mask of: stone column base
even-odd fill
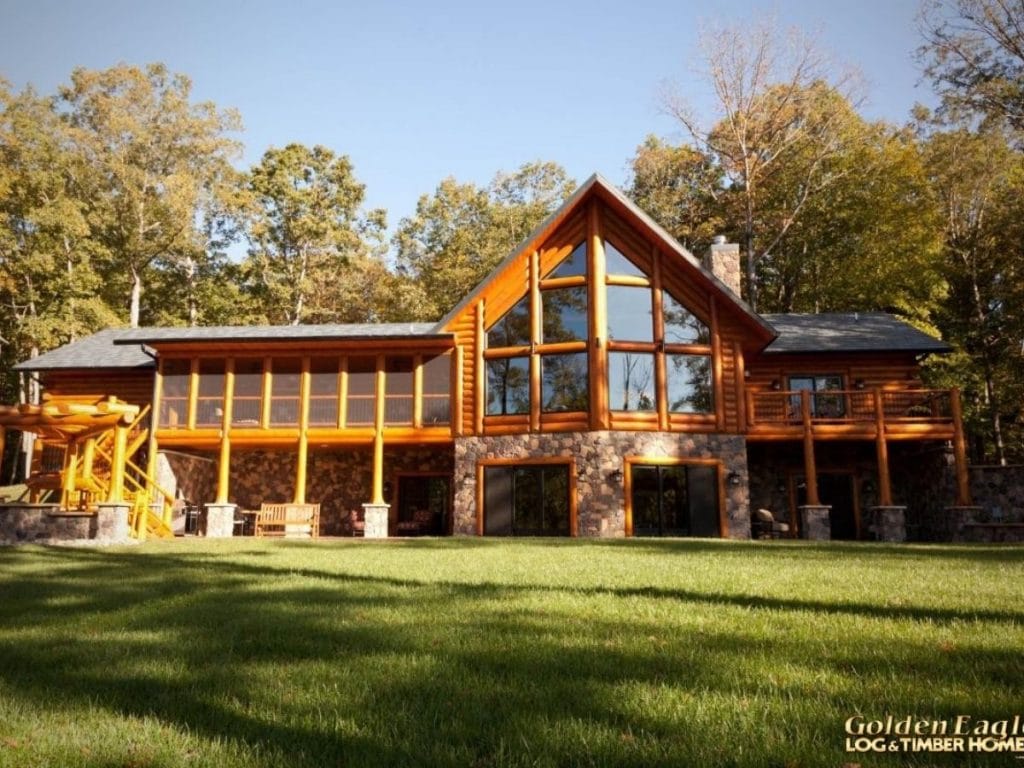
[[[945,510],[945,530],[948,534],[948,538],[944,537],[937,539],[946,541],[961,542],[966,541],[964,533],[964,525],[970,523],[977,522],[984,509],[979,506],[947,506]]]
[[[130,539],[129,516],[131,505],[126,502],[99,502],[97,506],[95,539],[119,541],[126,541]]]
[[[887,506],[878,505],[869,508],[869,516],[868,531],[874,534],[874,540],[884,542],[905,542],[907,538],[906,519],[906,507],[897,505]]]
[[[208,538],[224,538],[233,537],[235,513],[238,505],[230,503],[219,504],[213,503],[204,505],[204,513],[200,522],[200,532]]]
[[[388,529],[390,504],[377,504],[369,503],[362,505],[364,510],[364,538],[371,539],[379,539],[388,538]]]
[[[827,541],[831,539],[831,532],[830,517],[831,505],[802,505],[798,507],[799,513],[801,539]]]

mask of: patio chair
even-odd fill
[[[761,508],[754,511],[752,522],[752,537],[756,539],[769,540],[784,537],[789,538],[790,526],[786,523],[776,521],[773,514],[770,510]]]

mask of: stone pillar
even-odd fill
[[[906,519],[906,507],[897,505],[878,505],[869,508],[869,520],[868,531],[874,534],[875,541],[888,542],[903,542],[907,540]]]
[[[964,534],[964,525],[978,521],[983,509],[979,506],[950,506],[945,508],[945,517],[943,529],[935,532],[941,537],[936,540],[945,541],[962,542],[966,540]]]
[[[388,537],[388,528],[390,504],[379,504],[370,503],[363,504],[365,525],[364,530],[364,538],[371,539],[382,539]]]
[[[799,509],[801,537],[808,540],[819,540],[826,541],[831,539],[830,513],[832,505],[800,505]]]
[[[233,536],[235,513],[238,505],[231,503],[213,503],[204,505],[205,509],[200,526],[202,534],[209,538],[224,538]]]
[[[130,540],[129,515],[131,505],[126,502],[99,502],[97,506],[96,525],[97,525],[95,538],[107,541],[126,541]]]

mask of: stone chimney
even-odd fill
[[[705,266],[739,298],[741,294],[741,283],[740,252],[739,245],[735,243],[727,243],[724,235],[716,235],[705,257]]]

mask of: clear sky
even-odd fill
[[[352,158],[358,178],[367,185],[367,205],[386,208],[391,228],[446,176],[485,185],[498,170],[511,170],[534,159],[558,161],[580,182],[596,170],[619,185],[627,179],[627,160],[648,133],[681,139],[676,125],[658,109],[659,86],[666,78],[676,81],[700,112],[710,107],[706,86],[692,73],[699,23],[729,23],[773,13],[780,24],[817,32],[824,48],[839,60],[862,70],[867,84],[864,115],[903,123],[915,101],[934,102],[912,58],[919,41],[914,21],[919,0],[794,0],[790,2],[659,0],[595,0],[502,2],[441,0],[427,2],[255,0],[0,0],[0,74],[19,88],[29,83],[49,94],[77,67],[105,68],[121,61],[136,64],[159,61],[193,79],[195,97],[238,109],[244,121],[245,165],[255,162],[266,148],[294,141],[323,144]]]

